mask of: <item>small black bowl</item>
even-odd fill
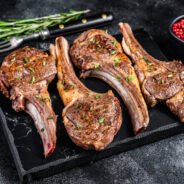
[[[181,39],[176,36],[172,29],[172,25],[177,22],[181,20],[182,19],[184,19],[184,15],[182,15],[174,19],[171,23],[169,27],[169,32],[171,36],[171,40],[173,45],[172,47],[176,48],[173,50],[175,50],[178,57],[176,58],[183,60],[184,62],[184,40]]]

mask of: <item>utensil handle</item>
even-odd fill
[[[60,35],[65,35],[77,32],[87,30],[85,29],[93,28],[106,25],[113,21],[113,17],[112,13],[108,12],[104,12],[95,15],[82,18],[81,19],[77,21],[66,25],[60,24],[58,28],[53,29],[49,29],[50,33],[51,38],[52,37]]]

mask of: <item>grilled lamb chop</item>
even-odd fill
[[[56,70],[55,59],[47,54],[34,48],[24,47],[13,52],[6,57],[3,62],[0,71],[0,89],[4,95],[12,100],[12,106],[15,111],[26,111],[33,119],[36,127],[41,137],[44,149],[44,156],[46,157],[50,155],[54,151],[56,144],[56,116],[52,109],[51,102],[49,94],[47,90],[48,84],[54,77],[57,71]]]
[[[93,149],[98,151],[104,149],[107,145],[111,143],[114,137],[120,129],[122,122],[122,111],[118,100],[111,91],[106,92],[108,93],[100,94],[96,93],[90,90],[83,85],[76,76],[71,63],[68,53],[69,47],[67,41],[62,37],[56,38],[56,43],[55,47],[57,59],[58,80],[57,85],[59,93],[64,103],[65,107],[62,114],[63,118],[64,125],[72,141],[77,145],[85,149]],[[52,53],[54,54],[54,50]]]
[[[130,27],[127,23],[121,23],[119,24],[123,37],[122,45],[125,52],[131,57],[133,62],[135,65],[135,69],[144,95],[148,104],[152,107],[156,105],[158,101],[164,101],[173,113],[177,115],[184,123],[184,66],[181,62],[177,61],[167,62],[160,61],[154,58],[147,53],[141,46],[135,38]]]
[[[137,134],[143,128],[147,127],[149,120],[148,112],[146,104],[141,93],[137,77],[129,59],[122,51],[121,45],[117,41],[116,39],[102,30],[92,29],[81,34],[74,42],[70,50],[70,54],[74,63],[78,68],[82,69],[81,77],[86,77],[90,76],[99,78],[103,80],[113,87],[119,94],[122,98],[124,102],[128,109],[131,119],[134,133]]]

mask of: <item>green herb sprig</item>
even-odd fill
[[[37,32],[38,32],[44,29],[55,26],[60,24],[64,24],[74,20],[77,20],[80,16],[89,12],[89,10],[85,10],[81,11],[70,10],[69,12],[56,14],[54,15],[46,16],[38,18],[34,18],[20,19],[21,20],[16,19],[16,20],[0,21],[0,39],[2,40],[9,39],[12,37],[16,36],[20,37],[31,34]]]

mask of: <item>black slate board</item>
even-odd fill
[[[147,144],[173,135],[181,132],[184,130],[184,126],[179,121],[163,104],[159,104],[156,108],[149,109],[150,121],[148,128],[135,137],[133,134],[130,119],[128,115],[127,110],[122,101],[120,99],[123,110],[123,116],[124,122],[119,132],[112,143],[104,151],[98,152],[84,150],[74,145],[70,140],[66,132],[62,123],[61,115],[60,115],[63,108],[63,105],[58,95],[56,88],[56,80],[50,84],[49,89],[54,109],[59,116],[57,126],[57,147],[53,155],[46,159],[43,158],[42,143],[30,117],[25,112],[16,113],[11,107],[11,102],[0,93],[0,119],[2,128],[6,138],[15,163],[21,182],[25,182],[44,177],[69,169],[76,167],[83,164],[91,163],[96,160],[103,158]],[[150,54],[159,59],[167,60],[158,47],[148,34],[143,29],[134,31],[137,38],[143,46]],[[89,78],[91,79],[82,80],[87,87],[97,92],[106,92],[110,87],[101,80]],[[114,36],[120,41],[122,39],[121,35]],[[119,97],[117,93],[115,94]]]

